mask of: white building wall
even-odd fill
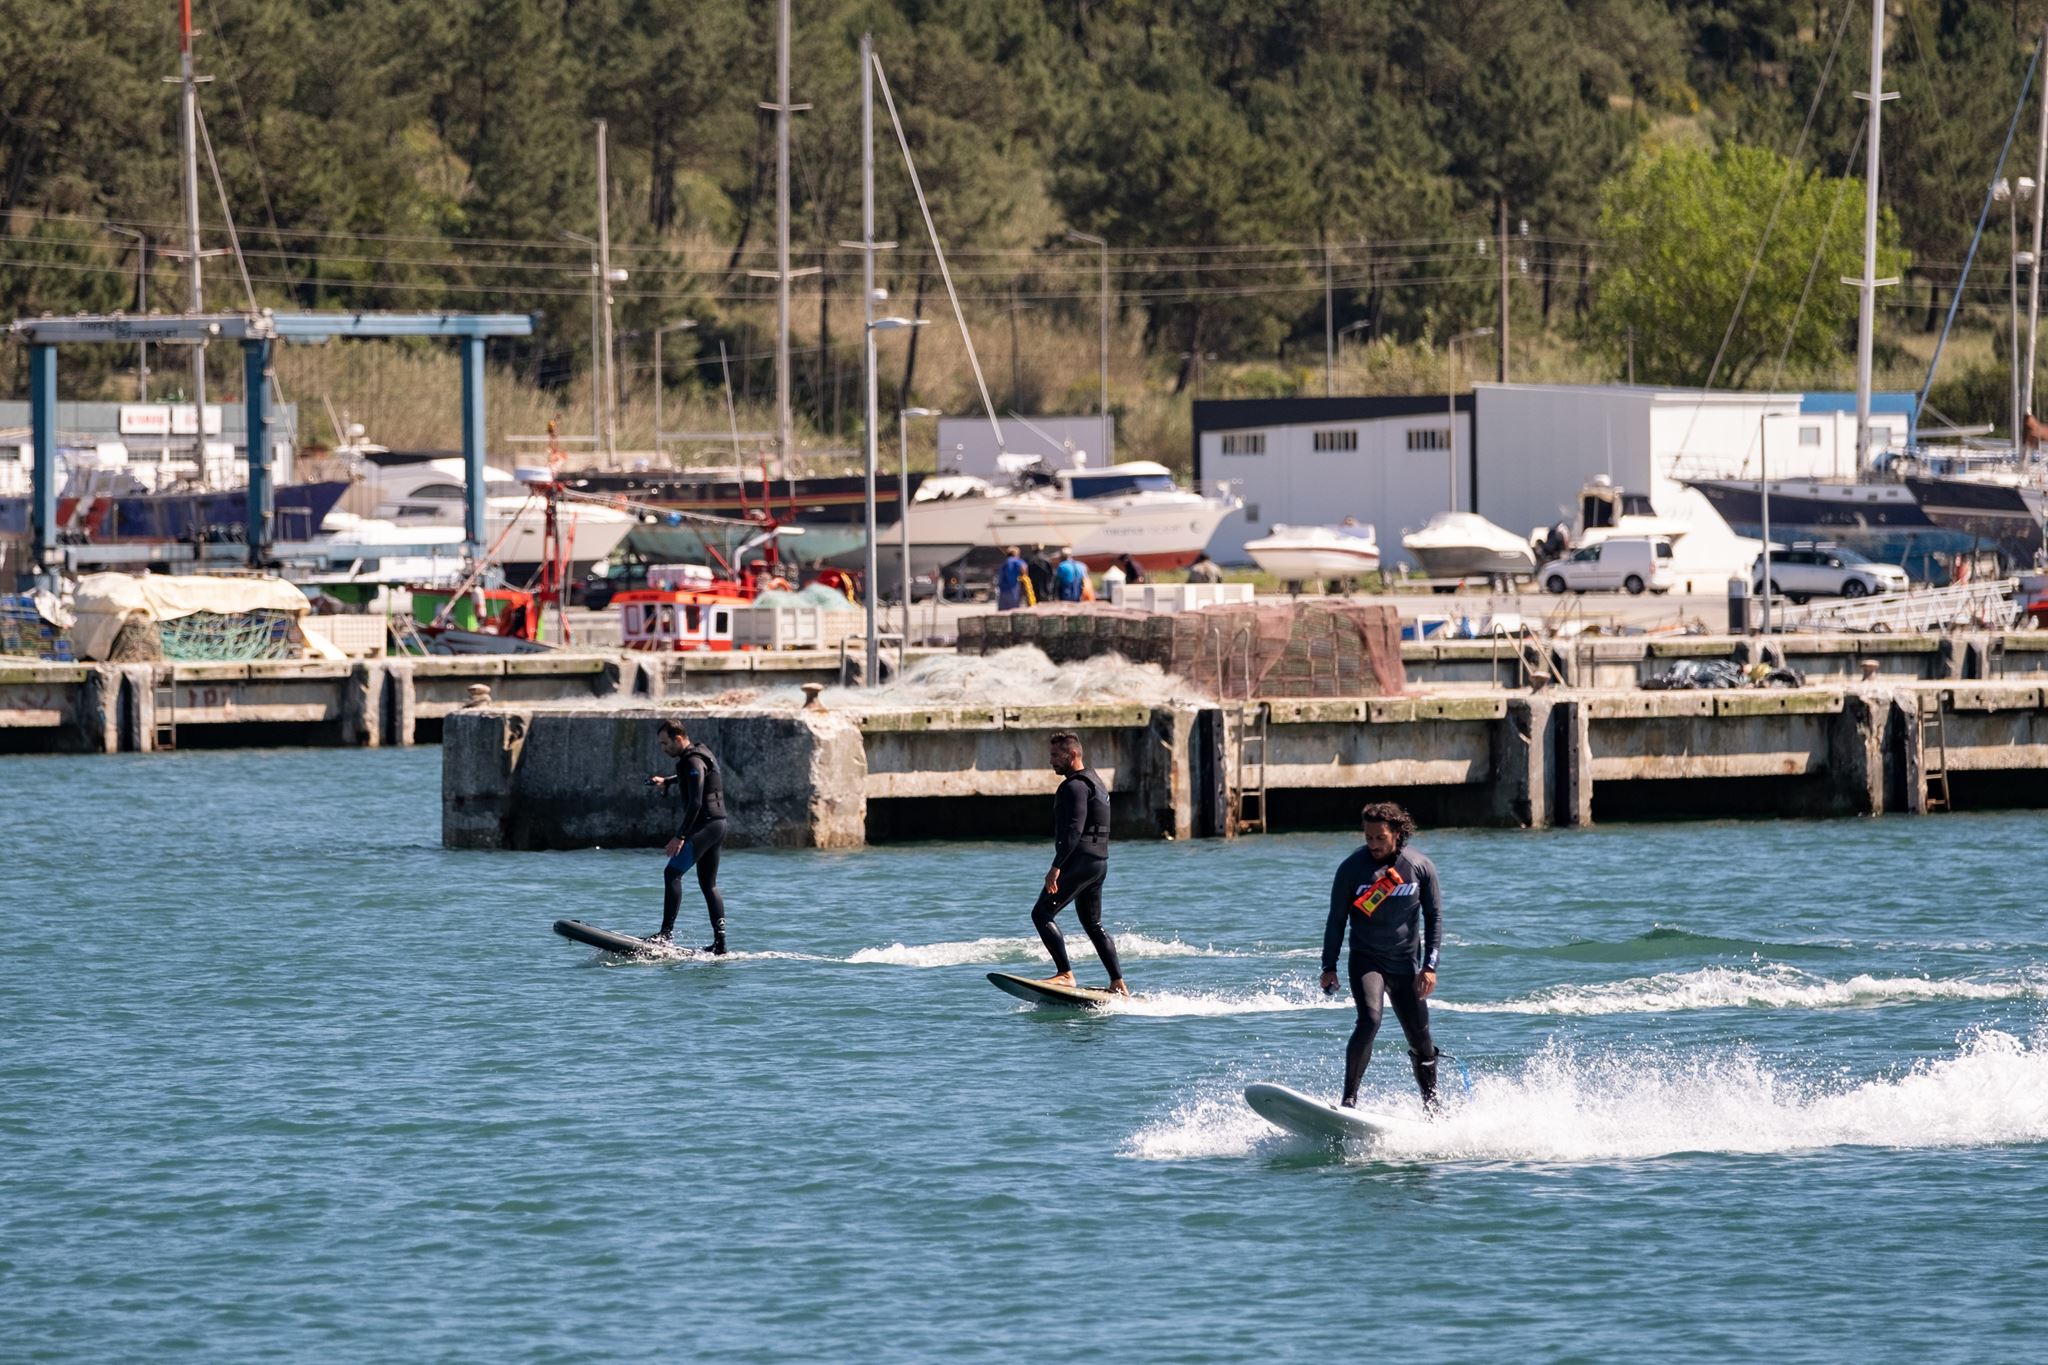
[[[1560,521],[1575,523],[1579,490],[1597,475],[1609,475],[1618,487],[1643,490],[1649,478],[1649,442],[1655,391],[1646,388],[1484,384],[1475,386],[1479,434],[1478,505],[1474,510],[1503,528],[1524,536]]]
[[[1384,563],[1393,566],[1411,562],[1398,543],[1404,530],[1419,528],[1449,504],[1450,454],[1443,450],[1409,450],[1409,431],[1443,432],[1446,416],[1433,414],[1251,429],[1266,438],[1263,454],[1223,454],[1224,436],[1252,433],[1205,431],[1201,438],[1201,468],[1206,483],[1232,482],[1245,503],[1244,515],[1227,518],[1212,540],[1208,551],[1219,563],[1248,564],[1244,542],[1268,535],[1276,524],[1335,525],[1348,516],[1374,526]],[[1470,414],[1458,412],[1454,432],[1460,471],[1459,504],[1469,509],[1471,491],[1464,476],[1471,437]],[[1319,431],[1356,431],[1358,449],[1316,451],[1314,436]]]

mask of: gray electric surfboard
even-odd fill
[[[1116,1001],[1134,998],[1104,989],[1061,985],[1006,973],[992,972],[987,974],[989,981],[1007,994],[1030,1003],[1075,1008],[1100,1008]]]
[[[638,957],[681,955],[685,952],[671,945],[608,930],[579,921],[566,919],[556,921],[553,926],[554,932],[563,937],[616,955]]]
[[[1293,1134],[1325,1141],[1368,1141],[1407,1125],[1404,1120],[1369,1111],[1340,1108],[1282,1085],[1262,1082],[1248,1085],[1243,1094],[1248,1105],[1265,1120]]]

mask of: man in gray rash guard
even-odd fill
[[[1416,827],[1410,815],[1396,803],[1374,803],[1363,808],[1364,844],[1341,863],[1333,882],[1323,944],[1321,986],[1327,995],[1336,992],[1338,953],[1350,924],[1349,982],[1359,1018],[1347,1046],[1342,1106],[1354,1107],[1382,1017],[1384,999],[1390,999],[1409,1044],[1412,1068],[1426,1109],[1435,1110],[1438,1054],[1430,1032],[1427,999],[1434,989],[1441,942],[1441,904],[1437,871],[1429,858],[1407,847]]]
[[[1075,982],[1062,934],[1054,920],[1068,901],[1074,902],[1081,924],[1111,978],[1110,990],[1128,995],[1113,941],[1101,926],[1101,891],[1106,878],[1110,816],[1109,793],[1100,776],[1086,765],[1078,735],[1064,730],[1050,736],[1050,766],[1064,778],[1055,796],[1055,859],[1032,911],[1032,919],[1056,967],[1051,983],[1072,986]]]

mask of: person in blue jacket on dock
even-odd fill
[[[1006,558],[998,571],[997,582],[997,605],[999,611],[1008,611],[1036,604],[1036,596],[1028,572],[1028,565],[1015,545],[1006,548]]]

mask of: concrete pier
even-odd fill
[[[444,719],[474,702],[472,688],[481,684],[495,703],[534,704],[613,697],[625,702],[722,695],[845,681],[840,653],[832,651],[654,655],[634,652],[382,657],[348,661],[309,660],[220,663],[58,664],[0,658],[0,752],[147,752],[155,747],[160,722],[176,729],[181,745],[401,746],[439,741]],[[931,654],[950,655],[951,651],[910,651],[911,662]]]
[[[1450,697],[1265,703],[1264,785],[1273,828],[1348,827],[1366,799],[1402,799],[1428,824],[1515,827],[1582,826],[1600,819],[1708,815],[1854,816],[1925,809],[1928,760],[1921,710],[1939,703],[1949,779],[1959,804],[2048,804],[2048,688],[2033,682],[1935,683],[1878,681],[1850,686],[1727,692],[1483,692]],[[1160,706],[988,707],[846,713],[723,711],[693,703],[670,708],[486,708],[449,717],[444,737],[444,842],[460,848],[659,844],[673,820],[639,783],[660,767],[652,723],[660,714],[683,713],[727,764],[739,843],[840,847],[895,837],[983,837],[1038,833],[1054,781],[1044,764],[1045,739],[1054,729],[1075,729],[1110,786],[1117,838],[1183,838],[1225,833],[1241,725],[1211,703]]]

